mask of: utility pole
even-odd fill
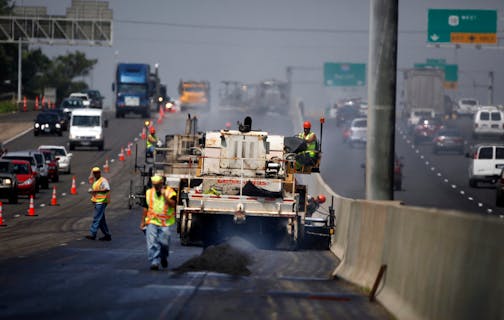
[[[21,38],[19,38],[18,43],[18,81],[17,96],[17,100],[18,106],[21,102],[22,96],[22,45]]]
[[[395,131],[396,80],[397,58],[398,0],[370,0],[370,18],[368,76],[368,127],[366,153],[366,200],[393,200],[393,174]]]

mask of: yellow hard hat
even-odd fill
[[[162,183],[163,179],[161,176],[157,175],[153,176],[152,175],[151,180],[152,184],[158,184]]]
[[[93,167],[92,170],[92,172],[101,172],[100,168],[98,167]]]

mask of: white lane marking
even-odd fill
[[[446,183],[450,182],[449,181],[449,180],[445,178],[444,181]]]

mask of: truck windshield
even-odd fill
[[[118,87],[118,92],[122,93],[131,94],[145,94],[147,86],[144,84],[119,84]]]
[[[85,126],[89,127],[100,126],[100,117],[98,116],[81,116],[75,115],[72,121],[72,125],[77,126]]]

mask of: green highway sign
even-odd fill
[[[458,80],[458,65],[454,64],[446,64],[446,59],[426,59],[426,63],[415,63],[413,68],[433,68],[440,69],[444,71],[445,75],[444,84],[445,82],[445,88],[450,89],[456,89]]]
[[[449,9],[428,9],[428,28],[427,41],[430,43],[462,43],[485,44],[497,44],[497,10],[471,10]]]
[[[366,64],[354,63],[336,63],[326,62],[323,67],[324,73],[324,86],[366,86]]]

